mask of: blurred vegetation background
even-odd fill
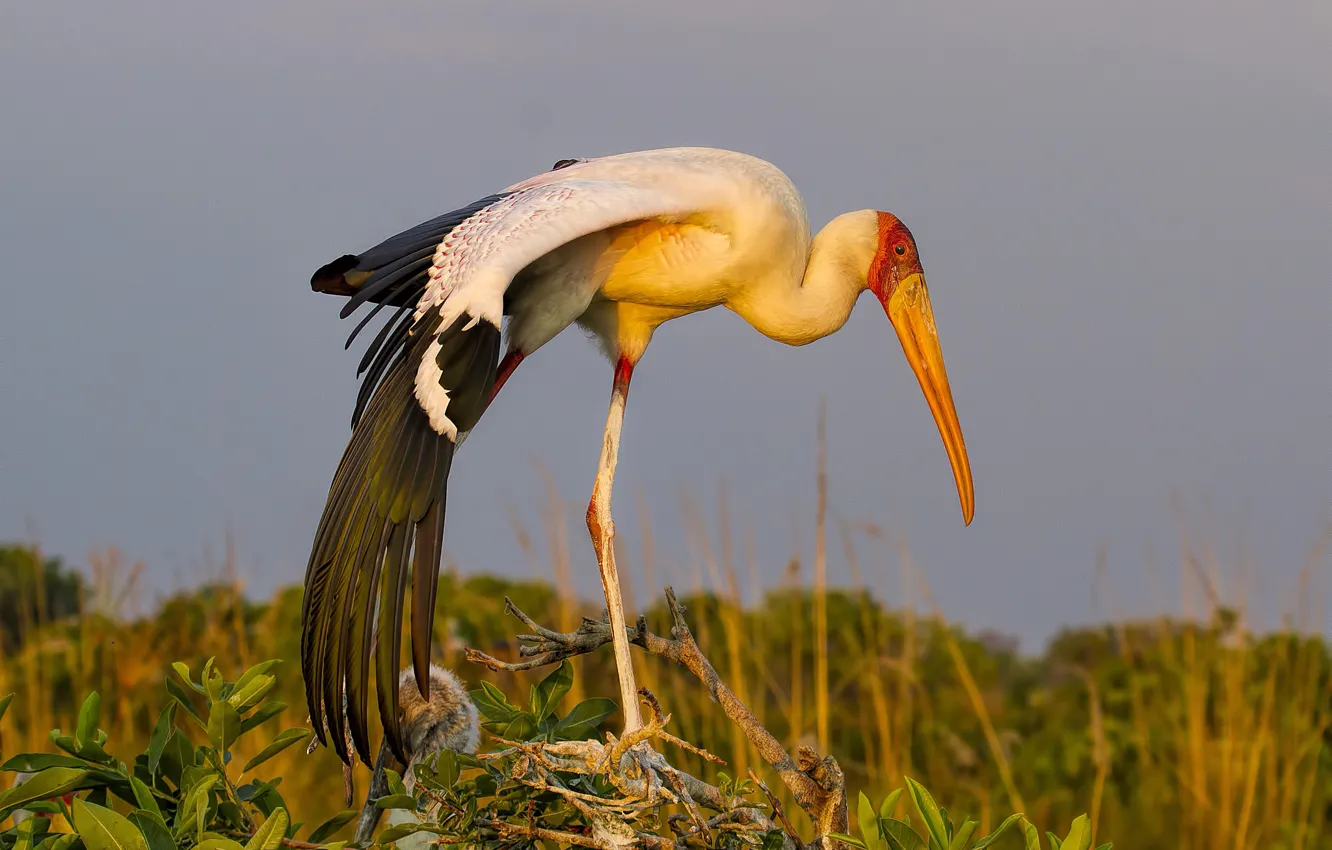
[[[678,587],[700,644],[729,683],[777,737],[835,754],[847,773],[849,787],[878,799],[909,775],[925,783],[951,812],[975,815],[986,833],[1006,811],[1022,811],[1057,830],[1089,811],[1097,836],[1137,849],[1332,848],[1332,654],[1313,614],[1305,609],[1281,631],[1254,634],[1246,628],[1242,605],[1223,606],[1206,553],[1182,552],[1180,570],[1201,588],[1209,606],[1201,615],[1068,628],[1036,655],[1020,653],[1011,638],[972,633],[941,618],[904,548],[901,575],[927,613],[890,609],[867,589],[855,548],[874,527],[836,528],[856,586],[827,588],[823,534],[813,564],[791,561],[781,587],[762,589],[750,564],[746,606],[724,518],[717,547],[700,532],[692,587]],[[207,585],[144,605],[141,564],[128,564],[114,549],[92,556],[85,570],[75,571],[30,544],[0,545],[0,694],[18,693],[0,727],[0,753],[51,750],[47,730],[73,726],[82,695],[93,689],[102,694],[102,722],[116,751],[141,751],[165,698],[164,675],[171,661],[184,660],[193,667],[214,655],[232,671],[273,656],[284,659],[277,696],[291,707],[271,724],[273,731],[305,720],[298,659],[300,587],[285,588],[266,601],[246,598],[230,554]],[[504,615],[505,595],[546,625],[568,631],[600,607],[573,594],[563,525],[550,523],[549,581],[517,581],[444,569],[435,620],[435,660],[456,670],[471,685],[488,678],[520,702],[540,675],[493,674],[462,662],[464,645],[503,657],[516,655],[517,621]],[[673,716],[671,731],[724,757],[731,777],[762,763],[686,673],[640,657],[637,673]],[[308,757],[293,747],[265,765],[260,774],[284,777],[282,791],[303,819],[316,823],[342,808],[342,775],[335,758],[323,749]],[[615,693],[613,658],[608,651],[578,660],[574,699]],[[656,587],[650,529],[637,559],[623,554],[621,571],[634,561],[640,586]],[[653,630],[668,629],[663,604],[630,588],[629,610],[646,610]],[[717,767],[675,752],[678,766],[715,779]],[[525,529],[514,526],[526,551],[541,562]],[[357,790],[364,793],[369,771],[357,768]],[[1322,557],[1316,546],[1304,579]]]

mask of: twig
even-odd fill
[[[389,790],[386,772],[390,760],[397,764],[385,739],[381,743],[367,793],[353,838],[353,844],[364,847],[368,845],[383,812],[375,804],[378,799],[388,794]]]
[[[787,817],[779,801],[768,786],[751,767],[747,773],[757,785],[766,797],[773,812],[773,816],[787,835],[794,842],[795,850],[803,850],[804,845],[799,835]]]

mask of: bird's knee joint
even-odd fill
[[[597,506],[595,496],[588,504],[586,515],[586,522],[589,532],[594,539],[600,538],[600,522],[597,513]]]
[[[614,531],[613,522],[608,517],[605,525],[603,526],[600,508],[595,495],[589,503],[586,514],[587,527],[594,543],[612,535]]]

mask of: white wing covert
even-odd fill
[[[506,196],[468,218],[445,237],[436,250],[425,291],[414,314],[418,323],[435,313],[442,333],[453,327],[460,316],[468,317],[461,330],[468,331],[480,320],[501,328],[507,288],[516,276],[531,263],[574,240],[625,223],[652,218],[667,220],[696,211],[698,200],[654,186],[644,187],[620,180],[599,180],[572,178],[525,188]],[[450,387],[442,381],[437,359],[443,342],[438,337],[422,357],[415,383],[415,394],[435,431],[455,440],[460,427],[449,415]],[[587,305],[571,303],[567,323],[572,323]]]

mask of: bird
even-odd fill
[[[714,306],[730,309],[765,337],[798,347],[840,330],[862,293],[869,292],[884,308],[940,432],[967,526],[974,516],[974,487],[915,237],[896,214],[870,209],[839,214],[812,236],[802,196],[780,168],[755,156],[717,148],[677,147],[562,160],[553,167],[470,204],[407,229],[358,254],[345,254],[317,269],[310,281],[313,291],[347,297],[341,318],[374,304],[350,334],[346,346],[386,307],[391,314],[364,351],[350,437],[331,484],[307,562],[302,609],[301,662],[312,725],[347,765],[354,754],[368,764],[371,661],[384,740],[401,762],[407,763],[397,683],[408,585],[412,663],[423,698],[428,698],[432,621],[444,529],[448,476],[456,451],[522,362],[565,329],[576,326],[590,332],[612,365],[612,389],[596,478],[586,516],[606,599],[626,733],[642,726],[612,540],[611,495],[628,392],[634,371],[660,324]]]
[[[391,792],[385,768],[397,768],[407,793],[413,793],[416,782],[414,766],[428,762],[431,757],[447,749],[462,754],[474,754],[479,746],[480,722],[479,714],[464,685],[454,672],[432,664],[428,670],[430,697],[423,700],[413,669],[401,671],[398,683],[408,759],[405,763],[392,764],[390,749],[381,746],[355,833],[354,844],[367,847],[383,811],[376,806],[376,801]],[[405,809],[390,809],[387,816],[390,825],[419,821],[415,812]],[[399,850],[424,850],[428,843],[428,834],[397,841]]]

